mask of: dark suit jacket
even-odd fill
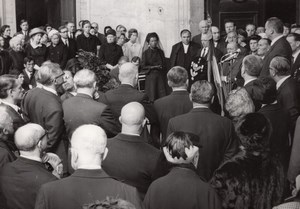
[[[218,196],[208,183],[206,183],[197,175],[195,171],[189,168],[175,167],[165,176],[158,179],[152,183],[147,193],[145,198],[144,203],[146,209],[190,209],[194,208],[219,209],[221,208],[221,203]]]
[[[295,78],[297,78],[297,82],[300,82],[300,71],[299,73],[300,69],[299,70],[300,66],[300,58],[299,53],[297,57],[294,61],[294,63],[292,63],[291,70],[291,76]]]
[[[22,106],[23,114],[25,122],[29,122],[36,123],[42,126],[48,133],[47,151],[55,152],[61,156],[62,153],[58,153],[59,145],[61,144],[64,131],[63,115],[63,111],[60,99],[58,96],[50,92],[40,88],[35,88],[28,91],[23,100]]]
[[[186,90],[184,91],[174,91],[169,95],[159,99],[154,102],[154,107],[156,111],[158,118],[160,126],[160,130],[162,134],[162,140],[161,145],[163,144],[167,136],[167,129],[169,120],[174,117],[188,112],[193,108],[192,103],[189,98],[189,94]]]
[[[0,140],[0,171],[4,165],[17,159],[16,158],[16,157],[9,145],[8,145],[6,141]]]
[[[274,57],[279,56],[287,58],[289,60],[291,60],[292,52],[292,50],[290,46],[285,37],[281,37],[283,38],[278,39],[270,48],[268,52],[266,54],[263,60],[263,64],[262,71],[261,70],[260,76],[268,76],[270,75],[269,70],[269,66],[271,61]]]
[[[199,49],[202,47],[196,43],[192,42],[190,42],[190,43],[187,54],[185,56],[184,53],[184,49],[183,44],[184,43],[180,42],[174,45],[173,45],[170,57],[170,67],[179,66],[183,67],[188,71],[189,71],[192,60],[193,60],[197,57]]]
[[[290,112],[289,113],[291,120],[291,132],[293,136],[296,121],[299,115],[300,108],[299,91],[298,92],[296,81],[291,77],[290,77],[284,81],[277,91],[277,100],[283,109],[285,109]]]
[[[237,152],[238,147],[238,143],[235,137],[233,125],[229,119],[220,116],[214,113],[208,108],[193,108],[189,113],[177,116],[169,120],[167,135],[175,131],[182,131],[190,133],[195,135],[199,137],[199,141],[193,141],[193,144],[200,147],[199,150],[199,159],[198,163],[197,170],[200,176],[208,180],[212,177],[213,172],[216,170],[223,160],[229,159],[231,157]]]
[[[65,92],[62,96],[61,94],[60,100],[61,98],[62,103],[66,100],[71,97],[74,97],[74,95],[69,92]]]
[[[200,45],[200,47],[204,47],[202,45],[201,36],[202,38],[202,33],[201,33],[197,35],[192,38],[192,41]]]
[[[261,102],[263,99],[263,97],[264,89],[262,85],[259,81],[260,80],[256,79],[252,81],[251,81],[244,86],[244,87],[250,96],[255,106],[255,111],[258,111],[261,107]]]
[[[68,40],[69,46],[65,45],[67,48],[68,53],[67,58],[67,60],[71,59],[75,57],[77,52],[77,44],[75,40],[70,38],[68,38]],[[60,41],[63,43],[65,43],[62,40]]]
[[[288,168],[288,160],[290,152],[289,149],[289,135],[290,123],[290,119],[288,111],[281,108],[279,104],[277,103],[275,104],[270,104],[262,107],[258,112],[264,115],[270,122],[272,126],[272,130],[270,138],[270,145],[271,153],[275,155],[280,157],[281,161],[286,169]]]
[[[43,185],[40,190],[36,202],[35,209],[64,209],[68,208],[73,209],[82,209],[83,204],[93,203],[97,200],[103,200],[107,197],[117,197],[128,201],[135,205],[137,209],[142,208],[141,204],[136,188],[122,183],[110,177],[102,170],[98,169],[91,170],[81,169],[77,169],[75,173],[68,177],[55,182],[53,182]]]
[[[21,157],[19,157],[16,161],[6,164],[1,171],[0,176],[0,186],[1,192],[0,205],[3,204],[7,205],[8,208],[21,209],[30,209],[34,208],[37,193],[41,185],[48,182],[57,180],[55,176],[45,168],[45,166],[40,162]]]
[[[294,183],[296,178],[300,173],[300,157],[299,153],[300,147],[300,117],[298,117],[295,130],[293,143],[292,148],[289,165],[287,177],[290,182],[293,183]]]
[[[24,80],[22,86],[22,88],[26,91],[27,91],[37,86],[36,82],[34,74],[32,75],[30,79],[29,78],[25,70],[23,70]]]
[[[109,139],[107,143],[107,147],[109,151],[107,156],[103,163],[103,168],[109,175],[117,178],[125,183],[130,185],[136,187],[140,193],[142,197],[146,194],[147,190],[151,183],[151,182],[155,180],[156,168],[157,168],[160,151],[152,146],[146,143],[144,139],[140,136],[127,135],[120,133],[115,138]]]
[[[120,127],[118,127],[116,122],[109,108],[104,104],[93,100],[89,95],[78,93],[77,95],[68,99],[63,102],[64,119],[67,133],[70,138],[75,129],[84,124],[92,124],[97,125],[103,128],[109,137],[113,137],[120,132]]]
[[[10,116],[12,118],[14,130],[16,131],[18,128],[26,124],[25,123],[25,122],[21,116],[20,113],[16,112],[15,109],[8,105],[0,102],[0,108],[1,106],[5,107],[7,112]]]
[[[221,39],[217,42],[217,46],[215,48],[219,49],[223,54],[226,54],[227,52],[227,47],[226,49],[227,43]]]

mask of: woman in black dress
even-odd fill
[[[1,35],[0,37],[0,75],[9,74],[9,72],[11,65],[11,61],[8,51],[4,49],[4,39]]]
[[[61,69],[64,69],[66,65],[67,61],[68,51],[67,47],[62,43],[61,38],[59,32],[52,33],[54,34],[49,33],[51,44],[47,49],[47,60],[49,60],[52,62],[57,63],[60,65]]]
[[[4,47],[2,48],[7,49],[9,48],[9,42],[11,38],[10,36],[11,30],[9,25],[3,25],[0,29],[0,34],[4,39]]]
[[[166,92],[164,78],[165,73],[166,69],[165,58],[164,53],[160,44],[158,35],[155,33],[149,33],[146,38],[143,50],[142,61],[142,73],[146,74],[145,91],[149,98],[152,102],[161,97],[166,96]]]
[[[34,59],[34,63],[38,66],[41,66],[42,64],[46,59],[47,53],[46,55],[47,50],[46,46],[40,43],[42,35],[46,33],[45,31],[39,28],[35,28],[31,30],[29,34],[30,38],[30,42],[26,45],[25,50],[26,57],[31,57]]]
[[[10,40],[10,45],[9,54],[12,61],[11,71],[16,72],[14,73],[19,72],[20,74],[23,70],[24,68],[24,62],[25,54],[23,48],[23,39],[17,35]]]

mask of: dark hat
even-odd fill
[[[106,32],[106,36],[111,35],[116,36],[116,31],[114,29],[110,29]]]
[[[34,28],[30,31],[29,36],[31,37],[36,34],[41,33],[42,34],[46,34],[46,32],[40,28]]]

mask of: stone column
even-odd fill
[[[11,29],[11,37],[15,32],[16,34],[17,29],[16,16],[16,9],[15,0],[0,0],[0,19],[1,25],[10,25]]]

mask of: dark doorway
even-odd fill
[[[290,23],[294,23],[297,21],[296,18],[296,10],[297,6],[296,2],[300,0],[275,0],[277,1],[271,0],[266,0],[266,11],[265,16],[267,20],[270,17],[276,17],[280,18],[283,22]]]

